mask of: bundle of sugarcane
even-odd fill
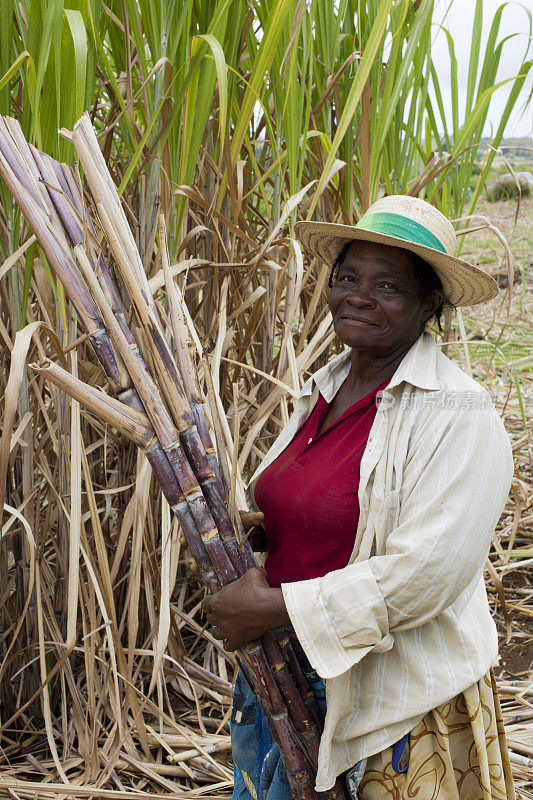
[[[28,144],[16,120],[0,117],[0,173],[41,245],[48,262],[63,285],[117,399],[87,385],[52,362],[31,366],[143,449],[163,493],[178,520],[208,590],[214,593],[258,564],[246,539],[233,523],[227,507],[227,463],[219,449],[220,462],[215,453],[206,420],[198,378],[189,348],[184,301],[173,282],[167,253],[164,218],[159,218],[159,247],[165,277],[173,347],[169,344],[135,241],[87,114],[70,131],[61,131],[73,144],[83,169],[93,205],[92,217],[74,171]],[[239,654],[282,756],[294,798],[305,800],[316,798],[314,784],[323,719],[285,631],[278,630],[243,648]],[[96,227],[99,221],[116,269],[109,268]],[[345,795],[340,781],[325,795],[333,799]],[[131,305],[133,331],[126,319],[124,304]],[[117,286],[115,272],[121,279]]]

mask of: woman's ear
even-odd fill
[[[426,297],[423,307],[424,327],[429,320],[433,317],[436,311],[443,302],[444,298],[443,292],[439,289],[435,289],[430,291]]]

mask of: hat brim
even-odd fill
[[[454,306],[469,306],[492,300],[498,293],[498,286],[495,280],[485,272],[472,264],[433,248],[396,237],[342,224],[317,222],[302,222],[295,224],[295,234],[309,256],[316,256],[326,263],[332,265],[348,241],[365,241],[398,247],[416,253],[434,268],[442,283],[446,298]]]

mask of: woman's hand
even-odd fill
[[[269,630],[291,624],[281,589],[271,588],[268,583],[264,569],[255,567],[248,570],[243,577],[222,589],[217,594],[206,596],[202,602],[202,610],[206,613],[208,621],[213,625],[212,634],[215,638],[224,640],[225,650],[234,650],[260,637]]]
[[[261,512],[254,512],[242,510],[238,512],[247,535],[248,540],[253,551],[258,552],[265,552],[267,548],[266,534],[263,526],[264,514]]]

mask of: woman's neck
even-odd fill
[[[410,345],[397,351],[389,353],[382,357],[376,358],[375,354],[368,353],[367,351],[358,351],[352,348],[351,353],[351,366],[345,382],[353,388],[362,387],[370,387],[370,390],[391,377],[412,345]]]

